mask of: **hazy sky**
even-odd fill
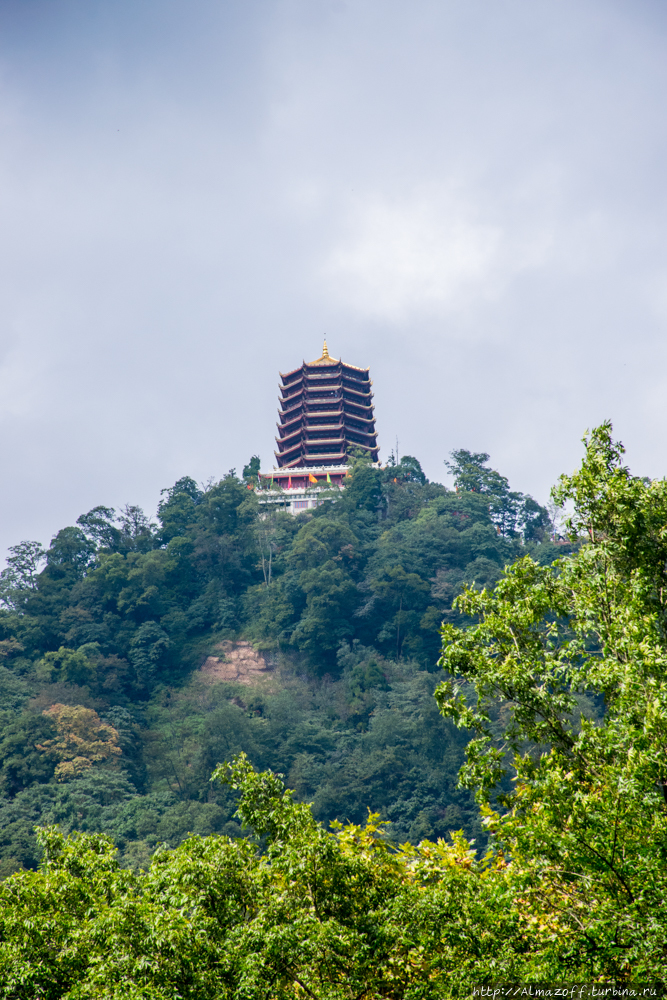
[[[394,447],[419,457],[429,478],[443,479],[443,458],[455,447],[487,451],[512,485],[544,501],[558,473],[576,467],[584,429],[610,416],[637,473],[667,475],[667,7],[663,0],[459,0],[0,0],[0,288],[1,551],[25,537],[44,540],[96,504],[139,503],[154,512],[160,490],[187,473],[201,482],[241,466],[257,451],[266,469],[273,464],[278,374],[319,356],[324,331],[332,355],[371,369],[382,458]]]

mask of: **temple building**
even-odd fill
[[[330,356],[325,340],[322,357],[281,376],[282,380],[276,457],[278,468],[325,466],[338,466],[346,464],[348,453],[356,448],[364,451],[377,463],[378,453],[369,370],[346,364]]]
[[[276,457],[276,466],[272,473],[261,473],[260,482],[264,489],[279,486],[282,491],[299,491],[343,486],[348,469],[348,456],[356,450],[364,451],[374,464],[378,462],[378,450],[369,370],[350,365],[330,356],[325,339],[321,357],[285,374],[281,373],[280,402]],[[304,495],[289,503],[295,512],[317,502]]]

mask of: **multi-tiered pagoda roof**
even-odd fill
[[[379,459],[369,370],[346,364],[330,356],[325,341],[321,358],[280,376],[282,380],[276,456],[278,468],[343,466],[347,464],[349,454],[357,448],[367,453],[374,463]]]

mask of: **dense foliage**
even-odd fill
[[[174,851],[158,851],[148,873],[136,875],[118,868],[112,844],[100,835],[80,835],[66,840],[54,829],[42,831],[46,858],[39,872],[18,873],[0,887],[0,995],[8,998],[150,1000],[284,1000],[301,997],[335,1000],[388,997],[433,1000],[449,995],[469,996],[471,984],[508,969],[520,976],[529,964],[520,959],[522,922],[513,911],[510,894],[500,877],[505,862],[489,858],[478,864],[464,839],[392,850],[384,843],[376,815],[363,826],[339,825],[330,833],[314,822],[308,806],[296,804],[275,774],[255,774],[242,756],[217,775],[242,792],[238,814],[256,834],[252,839],[190,838]]]
[[[442,711],[463,727],[475,730],[461,775],[463,785],[476,789],[496,845],[511,855],[523,901],[530,904],[559,970],[570,974],[582,969],[591,978],[667,980],[667,480],[650,481],[632,476],[622,460],[623,448],[612,441],[610,424],[604,424],[586,440],[586,458],[576,475],[562,477],[553,495],[558,504],[572,504],[569,532],[588,540],[576,556],[542,568],[527,556],[508,568],[492,592],[465,591],[456,604],[478,623],[463,629],[444,624],[442,665],[456,678],[440,684],[435,696]],[[499,796],[498,812],[489,806],[489,795],[510,771],[513,787]]]
[[[454,602],[461,618],[443,623],[441,665],[447,673],[436,689],[437,706],[463,730],[473,730],[460,782],[475,792],[492,842],[483,857],[459,831],[435,842],[391,844],[379,815],[369,815],[365,824],[322,824],[273,771],[257,772],[229,741],[211,780],[234,798],[242,836],[189,837],[174,850],[158,849],[145,873],[120,868],[111,841],[98,833],[66,837],[54,827],[41,830],[44,857],[38,871],[19,871],[0,885],[0,997],[52,1000],[110,1000],[114,998],[265,1000],[430,1000],[471,995],[474,983],[650,983],[665,990],[667,976],[667,480],[651,482],[631,476],[606,424],[590,435],[581,471],[561,480],[554,497],[572,507],[569,531],[580,543],[554,564],[524,553],[488,590],[468,585]],[[37,744],[81,772],[62,787],[92,778],[118,779],[116,729],[93,711],[56,704],[43,725],[56,726],[56,735]],[[339,653],[340,682],[354,689],[360,674],[387,668],[379,653],[346,644]],[[405,662],[402,674],[387,673],[385,696],[433,676]],[[295,686],[284,703],[296,700]]]
[[[368,806],[392,823],[392,836],[403,839],[444,836],[454,826],[484,841],[472,796],[455,785],[466,737],[439,716],[433,698],[440,623],[464,582],[493,583],[505,563],[530,550],[547,563],[558,550],[546,537],[547,514],[529,498],[511,492],[505,479],[488,468],[487,456],[456,452],[451,461],[459,492],[426,481],[418,462],[410,457],[381,471],[358,461],[346,490],[329,493],[320,507],[297,517],[275,508],[266,516],[250,483],[256,483],[256,459],[244,469],[245,480],[230,474],[204,490],[185,477],[163,493],[155,525],[135,506],[120,512],[98,506],[58,533],[45,553],[34,541],[14,546],[0,580],[4,610],[0,610],[0,874],[36,865],[41,853],[33,832],[36,823],[106,833],[116,839],[125,865],[145,864],[158,843],[178,844],[189,832],[239,834],[232,795],[209,785],[215,764],[244,749],[257,767],[280,769],[300,797],[313,801],[317,819],[363,822]],[[206,683],[198,669],[208,654],[220,653],[220,641],[251,640],[276,667],[272,678],[253,687]]]

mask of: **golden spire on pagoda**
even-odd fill
[[[337,364],[339,360],[330,356],[328,350],[326,339],[324,339],[323,348],[323,352],[321,357],[315,361],[310,363],[312,365],[330,365]]]

